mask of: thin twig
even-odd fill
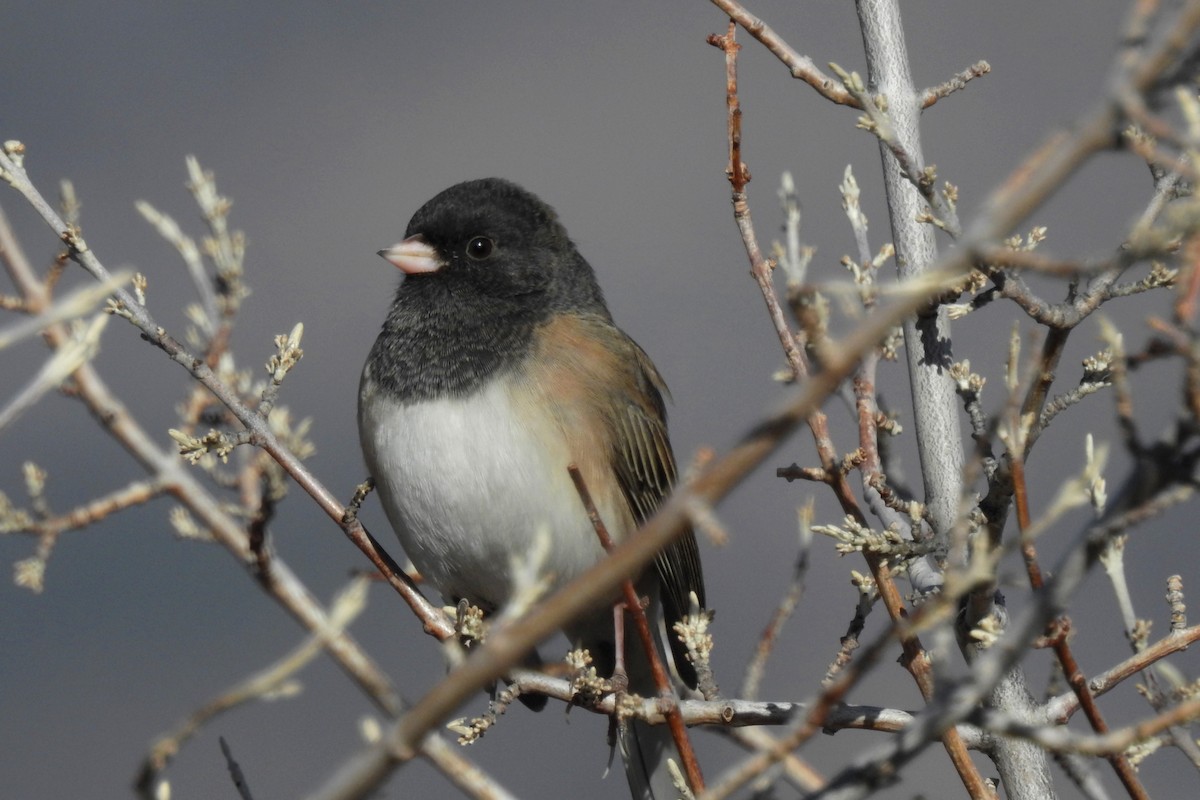
[[[654,636],[632,579],[626,578],[621,585],[626,610],[632,617],[649,663],[660,701],[664,704],[667,723],[677,746],[689,785],[694,792],[704,791],[704,783],[699,764],[689,738],[670,682],[670,678],[661,660]],[[603,549],[610,553],[615,546],[597,509],[582,474],[576,465],[570,464],[568,471]],[[623,649],[625,643],[618,641],[615,646]]]
[[[991,67],[989,63],[981,60],[951,77],[951,78],[939,85],[927,89],[922,93],[921,106],[925,110],[933,105],[939,100],[957,91],[965,89],[967,83],[974,79],[990,73]]]
[[[252,794],[240,766],[234,758],[231,749],[223,736],[219,738],[219,744],[232,780],[237,791],[242,800],[253,800]]]
[[[196,709],[172,731],[159,737],[152,745],[142,764],[134,783],[135,788],[144,798],[154,797],[154,786],[158,777],[187,741],[213,718],[240,705],[253,701],[267,699],[287,688],[286,684],[302,669],[323,651],[324,643],[320,636],[310,636],[296,648],[274,663],[252,675]],[[359,576],[341,590],[331,605],[331,622],[338,631],[343,630],[365,607],[367,580]]]
[[[762,44],[788,68],[793,77],[804,81],[832,102],[858,108],[857,100],[842,86],[840,81],[823,73],[811,59],[798,53],[760,19],[751,14],[736,0],[712,0],[715,5]]]
[[[1107,733],[1109,729],[1068,642],[1069,620],[1064,615],[1055,622],[1055,632],[1051,635],[1052,645],[1069,685],[1075,693],[1094,731],[1100,734]],[[1021,546],[1031,586],[1036,591],[1041,591],[1045,585],[1033,540],[1026,535],[1031,526],[1027,487],[1025,482],[1023,458],[1015,454],[1012,459],[1012,476]],[[1147,794],[1128,759],[1123,752],[1115,751],[1105,755],[1129,795],[1136,800],[1149,800]]]
[[[811,501],[799,511],[800,543],[791,581],[766,627],[760,637],[754,654],[746,669],[740,696],[747,699],[756,698],[766,665],[781,631],[799,603],[804,591],[809,562],[809,555],[812,538],[810,525],[813,512]]]

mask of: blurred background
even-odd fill
[[[673,390],[672,436],[681,465],[704,445],[723,451],[789,391],[771,378],[784,363],[729,212],[723,55],[703,41],[727,22],[709,3],[401,2],[388,4],[71,2],[11,1],[0,36],[0,138],[24,141],[29,174],[48,196],[63,177],[75,181],[87,242],[110,269],[128,265],[148,275],[151,312],[178,335],[194,293],[176,254],[133,209],[147,199],[200,237],[203,226],[185,188],[184,155],[196,154],[234,204],[231,224],[248,234],[247,299],[233,345],[241,367],[259,370],[273,351],[270,338],[303,320],[305,358],[284,385],[281,403],[314,422],[313,472],[344,500],[364,477],[354,420],[358,374],[399,278],[375,253],[399,239],[412,212],[439,190],[460,180],[497,174],[518,181],[553,205],[600,277],[616,320],[650,352]],[[218,546],[178,541],[167,522],[168,503],[154,503],[61,538],[39,596],[0,580],[0,793],[9,798],[124,797],[148,742],[202,702],[289,650],[304,634]],[[1007,3],[905,3],[906,31],[916,84],[933,86],[982,58],[994,72],[927,111],[924,122],[925,159],[960,188],[963,220],[1051,128],[1068,122],[1102,92],[1125,4],[1015,0]],[[760,238],[768,245],[781,223],[776,194],[781,171],[793,172],[804,209],[804,239],[818,248],[812,275],[826,281],[843,277],[838,258],[855,250],[836,190],[848,163],[859,178],[874,249],[888,241],[876,141],[854,127],[857,112],[826,103],[740,31],[744,156],[755,178],[748,189]],[[242,708],[215,721],[181,753],[168,772],[176,799],[235,796],[216,737],[228,740],[257,798],[291,797],[315,787],[361,745],[356,724],[374,708],[328,660],[320,659],[304,673],[302,696]],[[792,576],[797,550],[796,508],[815,494],[818,522],[838,522],[842,513],[820,487],[777,480],[775,466],[816,463],[810,439],[800,433],[717,510],[732,536],[724,548],[701,542],[715,623],[717,680],[734,693],[758,636]],[[606,720],[554,704],[538,717],[519,706],[467,753],[512,792],[528,797],[627,797],[619,767],[604,781]],[[70,399],[52,395],[0,437],[0,489],[22,505],[21,462],[34,460],[49,471],[48,500],[60,512],[142,477],[138,466]],[[864,565],[817,540],[805,599],[780,640],[761,692],[766,699],[801,700],[818,684],[854,611],[849,572]],[[1130,155],[1099,158],[1029,222],[1049,226],[1048,253],[1106,256],[1151,195],[1147,171]],[[115,319],[105,333],[98,368],[162,443],[189,386],[186,374]],[[317,595],[327,600],[365,560],[307,498],[294,490],[270,528],[276,549]],[[439,649],[388,589],[376,586],[367,612],[351,629],[412,700],[444,673]],[[1164,580],[1172,572],[1198,586],[1193,510],[1186,508],[1136,532],[1129,550],[1137,609],[1165,632]],[[802,54],[866,73],[853,5],[833,0],[763,2],[749,5]],[[1111,398],[1101,394],[1055,423],[1030,462],[1035,512],[1083,462],[1083,432],[1113,441]],[[1110,587],[1097,574],[1077,598],[1074,645],[1084,671],[1099,672],[1129,655]],[[989,379],[984,406],[1003,407],[1003,358],[1015,314],[996,304],[956,326],[956,353]],[[881,797],[959,797],[963,790],[940,748],[933,747]],[[902,668],[887,663],[851,695],[855,703],[918,709],[921,697]],[[48,266],[59,244],[14,192],[0,198],[34,263]],[[1141,774],[1156,797],[1194,792],[1197,777],[1177,752],[1150,758]],[[802,753],[828,774],[885,735],[850,731],[816,740]],[[904,367],[890,364],[880,376],[885,396],[908,430],[900,442],[910,483],[918,479]],[[456,791],[419,761],[396,773],[383,796],[456,796]],[[1139,410],[1168,420],[1178,382],[1172,372],[1139,372]],[[0,354],[6,398],[32,376],[46,352],[37,339]],[[1112,304],[1131,350],[1146,338],[1145,314],[1166,307],[1166,295]],[[1130,683],[1103,700],[1111,724],[1122,725],[1149,713]],[[1091,325],[1074,336],[1061,371],[1065,389],[1079,379],[1079,360],[1100,348]],[[738,755],[733,746],[704,731],[695,734],[710,778]],[[828,405],[839,449],[854,448],[850,416],[836,399]],[[0,536],[3,568],[33,554],[33,539]],[[1065,519],[1041,545],[1049,561],[1087,517]],[[399,551],[373,498],[363,517],[381,541]],[[1047,685],[1048,656],[1038,651],[1027,662],[1035,693]],[[1129,464],[1117,451],[1108,469],[1111,488]],[[884,628],[882,608],[868,621],[868,638]],[[1176,661],[1195,676],[1200,664],[1194,652]],[[73,266],[64,286],[86,280]],[[482,694],[463,713],[482,713]]]

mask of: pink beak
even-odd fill
[[[421,234],[415,234],[389,248],[379,251],[378,254],[408,275],[435,272],[446,264]]]

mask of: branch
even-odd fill
[[[736,0],[712,0],[715,5],[762,44],[788,68],[793,77],[804,81],[826,98],[838,104],[859,107],[858,103],[852,95],[844,89],[839,81],[821,72],[809,58],[798,53],[761,20],[751,14]]]
[[[924,90],[921,96],[921,108],[926,109],[933,105],[939,100],[957,91],[965,89],[967,83],[974,79],[990,73],[991,67],[989,63],[981,60],[953,76],[948,80],[936,86]]]
[[[232,388],[220,380],[205,360],[192,354],[155,321],[144,304],[119,287],[115,293],[119,309],[142,333],[145,339],[159,348],[214,394],[246,428],[246,440],[266,451],[300,487],[304,489],[372,562],[430,630],[444,637],[450,635],[449,627],[438,609],[423,598],[397,564],[355,518],[345,520],[345,508],[278,438],[263,415],[250,408]],[[28,178],[23,166],[24,145],[9,140],[0,154],[0,176],[21,193],[68,247],[71,257],[97,280],[109,280],[109,273],[76,229],[63,221]]]
[[[193,736],[211,719],[240,705],[256,700],[271,699],[289,691],[297,691],[298,687],[288,685],[296,674],[321,653],[325,645],[323,638],[314,634],[278,661],[242,681],[194,711],[172,731],[159,737],[152,745],[141,766],[134,784],[136,791],[145,798],[155,797],[154,783],[158,777],[187,741]],[[331,625],[340,633],[365,607],[368,582],[364,577],[359,577],[342,589],[331,604],[330,613]]]
[[[1051,639],[1052,646],[1067,680],[1085,713],[1093,730],[1100,734],[1108,733],[1108,726],[1088,687],[1086,678],[1079,666],[1068,641],[1070,626],[1069,619],[1064,616],[1057,619]],[[1042,590],[1045,585],[1033,540],[1028,535],[1031,522],[1029,513],[1027,488],[1024,477],[1023,459],[1017,454],[1012,460],[1012,472],[1016,503],[1018,528],[1022,541],[1022,550],[1031,586],[1036,591]],[[1107,758],[1129,795],[1136,800],[1148,800],[1148,796],[1129,761],[1124,754],[1118,751],[1109,751]]]
[[[626,578],[620,585],[626,611],[633,617],[641,645],[649,662],[659,701],[666,706],[665,717],[680,756],[689,786],[693,792],[703,791],[704,783],[697,758],[689,738],[672,689],[669,676],[660,657],[649,622],[631,578]],[[570,464],[568,471],[604,551],[610,554],[615,546],[595,505],[581,472],[575,464]],[[622,654],[626,645],[621,636],[615,644],[618,654]]]

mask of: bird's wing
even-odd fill
[[[620,429],[615,439],[614,468],[623,492],[639,525],[652,516],[672,489],[676,480],[676,466],[666,427],[663,394],[667,393],[665,384],[651,360],[635,342],[625,337],[634,354],[637,371],[638,395],[628,403],[618,421]],[[686,650],[673,630],[673,625],[688,613],[691,593],[696,593],[701,608],[707,607],[699,552],[694,532],[689,528],[663,549],[656,558],[655,565],[661,584],[661,595],[669,638],[677,670],[686,683],[694,687],[696,682],[695,671],[686,658]]]
[[[606,374],[601,382],[622,388],[617,399],[605,402],[611,448],[611,467],[636,525],[640,525],[653,515],[672,490],[677,478],[675,461],[667,433],[664,395],[670,396],[665,383],[650,358],[635,342],[606,319],[595,317],[576,317],[582,332],[602,346],[602,350],[615,356],[605,366],[602,359],[592,361],[589,366]],[[689,527],[662,550],[655,560],[665,619],[677,672],[691,687],[696,685],[695,671],[686,657],[686,650],[672,629],[689,612],[691,592],[696,593],[701,609],[706,607],[703,573],[694,532]]]
[[[625,506],[606,522],[619,540],[653,515],[676,482],[676,466],[667,434],[664,399],[668,389],[647,354],[605,316],[590,314],[561,314],[548,323],[525,372],[544,400],[555,408],[573,456],[601,508],[607,501]],[[699,551],[690,527],[663,549],[654,562],[668,631],[689,612],[691,592],[695,592],[703,609],[706,603]],[[695,686],[695,674],[681,642],[673,632],[669,639],[678,673],[690,685]]]

